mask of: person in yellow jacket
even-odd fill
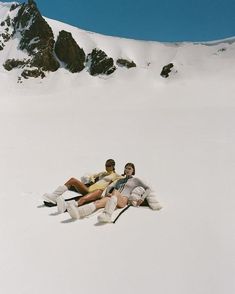
[[[67,181],[64,185],[58,187],[55,191],[51,193],[47,193],[43,195],[43,199],[48,202],[52,203],[57,204],[59,212],[64,212],[67,207],[66,203],[62,195],[68,190],[74,190],[83,195],[77,202],[78,207],[79,206],[87,202],[96,200],[100,198],[103,192],[109,184],[116,180],[120,177],[115,171],[115,161],[112,159],[108,159],[105,164],[106,171],[95,174],[89,177],[88,183],[84,183],[76,178],[72,178]]]

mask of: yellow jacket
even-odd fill
[[[99,180],[89,187],[88,190],[90,192],[92,192],[98,189],[103,190],[111,183],[119,178],[120,178],[120,174],[119,176],[116,172],[107,173],[109,172],[103,172],[96,174],[90,177],[91,181],[95,181],[93,180],[98,177],[99,179]]]

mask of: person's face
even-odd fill
[[[128,165],[127,165],[124,170],[124,174],[127,176],[131,176],[133,174],[134,170],[132,166]]]
[[[114,170],[114,166],[109,164],[106,164],[105,167],[107,172],[112,172]]]

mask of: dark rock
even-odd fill
[[[129,69],[129,68],[136,67],[136,65],[133,61],[129,61],[125,59],[119,59],[116,61],[117,65],[125,67]]]
[[[43,48],[45,49],[41,49],[37,54],[35,54],[31,62],[31,66],[34,66],[40,68],[44,71],[55,71],[60,67],[59,63],[54,56],[54,52],[53,54],[52,50],[47,50],[47,48]]]
[[[87,66],[88,64],[90,74],[94,76],[94,75],[103,74],[109,75],[113,73],[116,69],[113,59],[108,57],[104,51],[97,49],[93,49],[91,53],[89,55],[88,53],[87,62]]]
[[[6,19],[5,20],[5,21],[8,27],[9,26],[11,25],[11,20],[9,16],[9,14]]]
[[[28,0],[28,4],[31,6],[36,6],[36,2],[33,0]]]
[[[45,73],[43,71],[39,69],[35,69],[31,70],[25,69],[21,74],[21,76],[25,78],[26,79],[30,78],[28,77],[32,77],[36,78],[39,77],[43,78],[45,77]]]
[[[15,68],[22,68],[27,65],[29,64],[29,60],[24,60],[12,59],[8,59],[3,65],[5,69],[9,71]]]
[[[66,68],[72,72],[72,73],[79,72],[84,69],[85,58],[85,54],[83,48],[82,50],[73,38],[71,33],[63,30],[59,32],[59,35],[55,44],[55,52],[60,61],[64,62],[66,64]]]
[[[11,5],[10,10],[11,11],[12,11],[17,8],[20,4],[15,3]]]
[[[174,64],[172,63],[167,64],[169,65],[164,66],[160,74],[161,76],[165,78],[169,77],[169,72],[170,74],[172,67],[173,69]]]
[[[20,47],[21,50],[27,50],[31,54],[35,53],[35,49],[41,49],[41,47],[45,48],[49,40],[54,38],[53,33],[50,27],[41,15],[37,8],[37,7],[33,0],[29,2],[32,4],[23,4],[19,10],[17,15],[15,19],[15,30],[21,34]]]
[[[222,52],[226,51],[226,48],[222,48],[218,50],[218,52]]]
[[[7,70],[11,70],[14,68],[25,68],[22,74],[22,76],[26,78],[31,77],[37,77],[39,76],[43,78],[45,75],[42,71],[56,71],[60,65],[54,54],[54,46],[55,42],[52,30],[42,16],[37,8],[36,2],[32,0],[25,4],[10,7],[12,9],[20,6],[17,15],[13,20],[7,17],[3,24],[6,27],[4,32],[0,36],[3,39],[0,42],[1,47],[4,48],[4,43],[16,34],[18,39],[20,37],[19,49],[27,51],[30,59],[19,60],[10,59],[5,62],[4,67]],[[27,69],[32,67],[37,68],[32,70]]]
[[[7,34],[7,28],[6,31],[5,29],[6,33],[2,33],[1,35],[5,43],[6,42],[9,40],[10,40],[11,36],[8,32]]]
[[[5,20],[1,22],[2,29],[2,33],[0,33],[0,50],[3,50],[5,46],[5,43],[10,40],[13,35],[14,28],[13,21],[8,15],[6,19]]]
[[[18,77],[18,79],[17,83],[22,83],[22,78],[20,77]]]
[[[19,10],[17,15],[14,20],[14,26],[15,30],[14,33],[20,33],[21,37],[19,46],[21,50],[26,50],[32,58],[32,65],[42,69],[46,71],[56,71],[60,66],[57,60],[54,55],[54,36],[52,30],[48,24],[41,15],[34,1],[28,1],[28,4],[22,4]]]
[[[34,50],[44,48],[48,45],[48,42],[53,44],[54,43],[49,41],[54,39],[53,33],[50,27],[40,14],[34,1],[31,1],[32,4],[23,4],[19,10],[17,15],[14,21],[15,23],[15,30],[21,34],[20,47],[21,50],[27,50],[31,54],[35,53]]]

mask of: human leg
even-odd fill
[[[50,193],[46,193],[42,196],[45,201],[50,202],[56,204],[57,202],[57,198],[63,194],[65,192],[73,187],[77,190],[76,191],[84,195],[88,193],[88,187],[87,187],[80,181],[74,178],[70,178],[64,185],[58,187],[54,192]]]
[[[77,192],[81,193],[82,195],[86,195],[88,192],[88,187],[83,183],[75,178],[72,178],[68,180],[65,184],[65,187],[66,185],[68,189],[72,189],[70,188],[73,187],[75,188]]]
[[[100,190],[100,189],[89,193],[82,197],[77,201],[77,205],[80,206],[88,202],[94,201],[98,199],[100,199],[100,198],[102,194],[103,190]]]
[[[111,198],[107,200],[104,210],[97,218],[99,222],[106,223],[111,222],[112,218],[112,215],[117,206],[117,197],[113,195],[113,196],[109,197]]]
[[[114,196],[117,198],[117,206],[118,208],[122,208],[126,206],[128,202],[128,197],[122,195],[119,191],[115,190],[114,190],[112,194]]]
[[[74,206],[80,206],[88,202],[91,202],[100,198],[102,194],[103,191],[101,190],[96,190],[92,192],[87,194],[87,195],[81,197],[76,201],[78,202],[73,202]],[[59,213],[62,213],[66,211],[69,204],[72,204],[70,203],[65,201],[63,197],[61,196],[57,198],[57,208]]]
[[[105,205],[109,198],[107,197],[105,197],[101,199],[91,203],[78,207],[72,204],[68,205],[67,210],[70,215],[73,219],[76,219],[83,218],[93,213],[97,209],[105,207]]]
[[[71,204],[67,206],[67,211],[73,219],[78,219],[83,218],[91,214],[96,210],[96,206],[95,206],[94,202],[91,202],[91,203],[78,207],[74,205],[71,205]]]
[[[112,192],[112,196],[108,199],[103,212],[98,216],[98,221],[100,222],[107,223],[112,221],[112,215],[116,207],[121,208],[125,207],[127,205],[128,199],[128,198],[122,195],[119,191],[115,190]]]

